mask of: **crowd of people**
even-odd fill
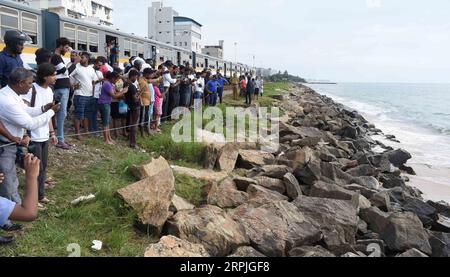
[[[6,46],[0,54],[0,226],[2,230],[8,232],[20,230],[22,226],[9,220],[30,221],[36,219],[37,211],[52,203],[45,195],[45,189],[55,184],[46,178],[46,170],[50,144],[62,150],[69,150],[75,147],[66,140],[65,128],[69,111],[73,114],[74,138],[82,141],[87,134],[103,133],[104,142],[113,146],[117,137],[126,136],[130,147],[135,148],[138,134],[144,137],[161,132],[161,123],[171,120],[172,111],[178,107],[194,108],[193,103],[212,106],[223,103],[224,86],[232,85],[234,99],[239,100],[239,88],[241,97],[245,96],[246,104],[250,105],[253,99],[263,94],[263,83],[261,78],[254,79],[249,73],[239,77],[235,74],[229,81],[218,72],[207,70],[197,72],[187,64],[178,66],[168,61],[153,69],[150,62],[138,57],[133,57],[120,68],[117,63],[116,50],[111,50],[107,57],[93,57],[90,53],[73,51],[67,38],[59,38],[56,42],[56,48],[51,50],[42,48],[36,51],[36,70],[32,70],[20,59],[25,43],[30,40],[29,36],[19,31],[6,31],[4,38]],[[25,196],[23,203],[18,191],[19,183],[16,171],[16,164],[26,170]],[[12,242],[15,237],[0,237],[0,245]],[[70,62],[66,64],[64,57],[70,53]],[[98,122],[102,123],[99,131]]]

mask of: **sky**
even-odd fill
[[[252,65],[254,55],[256,66],[280,70],[309,79],[317,79],[341,82],[401,82],[424,83],[446,83],[450,81],[450,19],[448,13],[450,9],[450,1],[446,0],[425,1],[421,0],[307,0],[218,0],[214,1],[194,0],[164,0],[165,6],[172,6],[182,16],[190,17],[203,24],[203,45],[217,44],[220,39],[225,40],[225,58],[234,62],[236,54],[239,61]],[[114,0],[114,18],[116,26],[123,31],[147,36],[147,7],[151,4],[152,0],[136,0],[130,1]]]

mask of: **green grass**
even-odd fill
[[[116,195],[117,190],[137,181],[127,169],[133,165],[143,163],[162,154],[172,164],[194,168],[201,168],[206,145],[191,142],[175,143],[171,137],[171,128],[176,123],[168,123],[163,126],[163,133],[149,138],[138,138],[138,144],[144,151],[127,149],[125,141],[120,142],[120,146],[107,146],[98,138],[89,138],[79,145],[79,151],[70,153],[57,151],[52,148],[49,160],[48,175],[59,183],[55,189],[47,191],[48,198],[56,201],[47,211],[39,213],[39,220],[24,225],[24,231],[15,234],[18,240],[12,245],[0,247],[0,256],[42,256],[46,257],[67,256],[71,253],[65,250],[70,243],[80,244],[82,257],[125,256],[143,256],[146,247],[158,239],[139,232],[132,226],[137,216]],[[183,175],[176,175],[176,190],[178,195],[197,205],[202,204],[202,188],[205,183]],[[289,84],[281,83],[272,84],[265,84],[265,95],[259,100],[261,106],[269,106],[273,101],[269,96],[282,93],[289,88]],[[71,207],[70,202],[78,197],[95,193],[97,200]],[[227,94],[224,105],[218,106],[224,111],[227,106],[243,106],[244,99],[234,100]],[[99,240],[103,242],[103,249],[97,253],[90,249],[92,240]],[[24,184],[22,175],[20,184]],[[208,124],[206,119],[203,124]]]

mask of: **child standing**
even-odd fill
[[[139,124],[141,105],[141,97],[139,89],[138,78],[140,74],[137,70],[132,69],[129,73],[128,78],[128,91],[125,98],[129,108],[130,117],[130,122],[129,145],[132,148],[136,148],[136,144],[137,128]]]

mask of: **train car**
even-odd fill
[[[33,68],[35,64],[35,53],[38,48],[42,47],[43,43],[43,28],[41,11],[27,7],[22,4],[15,3],[13,2],[0,0],[0,51],[5,47],[3,40],[4,35],[7,30],[17,30],[25,32],[32,38],[32,42],[26,45],[22,55],[22,60]]]
[[[132,56],[138,56],[145,59],[152,59],[155,67],[169,60],[175,64],[193,66],[198,72],[207,69],[221,73],[229,79],[234,71],[240,74],[248,71],[248,67],[241,64],[236,64],[220,59],[199,53],[191,52],[183,48],[170,45],[123,32],[117,29],[59,15],[45,10],[41,11],[27,6],[23,4],[0,0],[0,50],[5,46],[1,39],[7,30],[15,29],[27,33],[33,40],[25,49],[22,55],[22,59],[33,68],[35,64],[35,53],[38,48],[44,47],[50,50],[55,49],[57,37],[66,37],[70,40],[72,49],[90,52],[94,57],[106,55],[108,42],[115,42],[119,49],[118,63],[122,67]],[[64,58],[68,61],[70,53]]]

